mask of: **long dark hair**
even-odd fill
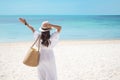
[[[42,40],[41,44],[48,47],[51,42],[49,39],[50,39],[50,31],[45,31],[47,32],[41,32],[41,40]]]

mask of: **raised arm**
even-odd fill
[[[19,18],[20,22],[21,22],[27,26],[34,34],[35,30],[32,26],[28,24],[26,20],[22,18]]]
[[[57,29],[57,32],[60,32],[61,30],[61,26],[51,24],[52,27]]]
[[[47,25],[48,28],[56,28],[58,33],[59,32],[61,31],[61,26],[56,25],[47,23],[44,25]]]

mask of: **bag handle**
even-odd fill
[[[38,52],[40,48],[40,38],[41,36],[39,35],[33,44],[32,44],[31,48],[33,48],[33,46],[36,44],[36,42],[38,41]],[[39,40],[39,41],[38,40]]]
[[[41,37],[40,39],[41,35],[39,35],[38,40],[39,38],[38,43],[38,53],[40,49],[40,43]]]

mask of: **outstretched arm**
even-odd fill
[[[25,24],[34,34],[35,30],[32,26],[27,23],[25,19],[21,18],[18,19],[24,24]]]

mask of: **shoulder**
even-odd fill
[[[56,36],[60,34],[60,32],[57,32],[57,31],[51,34],[53,35],[50,36]]]
[[[33,35],[35,39],[40,35],[41,35],[40,32],[36,31],[35,32],[34,30]]]
[[[37,35],[41,33],[35,30],[33,33],[35,35]]]
[[[60,33],[56,31],[57,32],[52,33],[50,40],[51,39],[52,40],[59,39],[59,35]]]

